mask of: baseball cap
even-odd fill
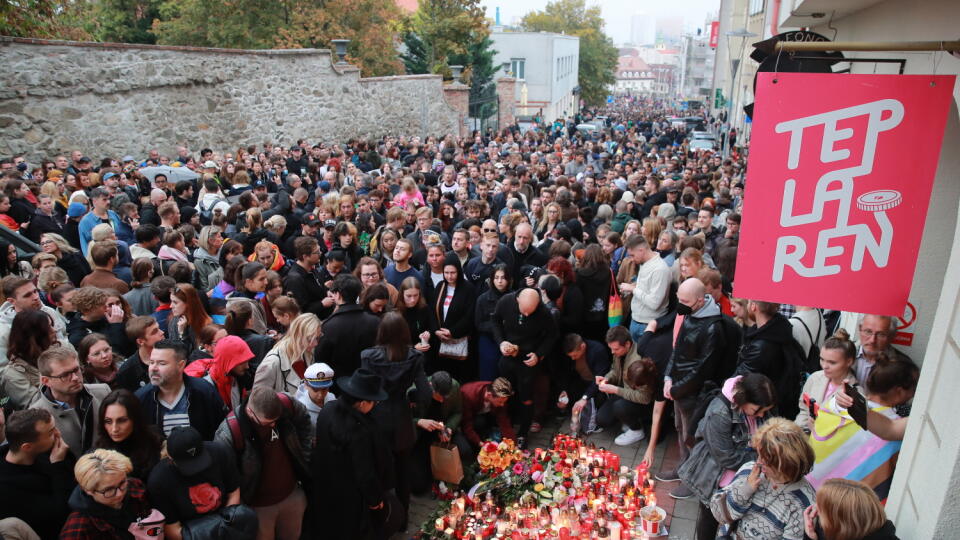
[[[211,168],[215,169],[219,167],[217,165],[214,161],[210,160],[208,160],[203,164],[203,168]]]
[[[633,192],[631,191],[625,191],[622,196],[621,200],[628,203],[632,203],[635,201],[635,197]]]
[[[92,161],[89,157],[83,156],[77,161],[80,163],[89,163]]]
[[[318,226],[321,222],[315,214],[308,214],[302,219],[302,223],[303,223],[309,226]]]
[[[325,180],[320,182],[318,186],[321,191],[327,192],[329,191],[331,187],[329,182]]]
[[[314,363],[305,370],[303,378],[306,384],[314,388],[330,388],[333,384],[334,371],[330,366],[325,363]]]
[[[191,426],[174,428],[167,439],[167,451],[176,466],[183,475],[190,476],[200,473],[212,464],[212,459],[205,447],[200,433]]]
[[[101,181],[105,181],[111,178],[118,176],[116,173],[112,172],[107,172],[102,176]]]
[[[297,145],[293,145],[290,147],[290,151],[302,150],[303,149],[299,146]]]
[[[266,182],[262,179],[257,179],[251,184],[253,188],[266,188],[267,186]]]
[[[136,161],[134,157],[131,155],[127,155],[122,158],[122,162],[126,163],[127,162],[132,162]]]
[[[79,202],[75,202],[68,205],[67,215],[72,218],[84,216],[87,212],[87,209],[85,205]]]
[[[330,219],[326,219],[323,224],[325,229],[331,229],[335,228],[337,223],[336,220]]]

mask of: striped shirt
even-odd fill
[[[190,425],[188,406],[189,405],[186,393],[186,387],[182,386],[180,392],[172,403],[168,403],[162,400],[158,394],[157,398],[160,414],[162,417],[162,427],[165,436],[169,436],[173,429],[180,427],[186,427]]]
[[[799,540],[804,539],[803,511],[815,501],[815,490],[805,478],[795,483],[775,488],[769,479],[763,478],[758,489],[754,490],[746,480],[756,462],[748,462],[738,470],[734,479],[729,485],[714,494],[710,502],[711,512],[720,523],[729,526],[736,523],[734,537],[739,540],[772,540],[776,539]]]

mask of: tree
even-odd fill
[[[467,55],[470,44],[489,35],[489,30],[479,0],[424,0],[419,3],[417,11],[408,19],[404,34],[404,41],[408,51],[402,55],[403,61],[409,73],[446,73],[450,64],[449,60],[452,55]]]
[[[160,0],[100,0],[90,5],[89,14],[85,19],[85,26],[93,38],[98,41],[110,42],[156,44],[157,37],[152,30],[153,21],[160,16]]]
[[[89,40],[91,35],[81,25],[82,15],[87,6],[85,0],[0,0],[0,35],[19,37],[77,40]]]
[[[497,67],[493,65],[496,52],[492,47],[493,43],[488,32],[472,37],[465,53],[451,55],[448,59],[448,64],[465,66],[462,79],[464,83],[470,85],[470,100],[475,102],[495,95],[496,89],[493,80]],[[470,116],[477,118],[486,118],[493,114],[494,110],[493,103],[484,103],[470,111]]]
[[[332,48],[331,39],[349,39],[348,61],[359,67],[363,76],[382,76],[399,74],[403,68],[396,50],[402,12],[393,0],[328,0],[321,6],[310,4],[296,10],[292,15],[290,24],[280,29],[275,44],[282,48]]]
[[[266,0],[164,0],[159,7],[160,18],[154,21],[152,30],[160,44],[206,47],[257,49],[274,47],[280,26],[289,23],[291,7],[288,1],[274,2]]]
[[[580,37],[578,76],[582,99],[589,105],[598,105],[603,103],[608,92],[608,88],[615,83],[615,71],[617,63],[618,52],[612,41],[603,31],[603,21],[599,6],[586,7],[585,0],[553,0],[541,11],[529,12],[520,23],[525,30],[534,31],[562,32]]]

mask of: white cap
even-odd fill
[[[621,200],[628,203],[632,203],[635,201],[635,197],[633,192],[631,191],[625,191],[622,196]]]
[[[214,168],[214,169],[218,168],[217,164],[213,161],[212,160],[208,160],[203,164],[203,168]]]
[[[330,388],[333,384],[334,370],[325,363],[316,363],[309,366],[304,373],[304,382],[308,385],[314,388]]]

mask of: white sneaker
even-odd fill
[[[620,446],[628,446],[645,439],[645,433],[643,429],[638,429],[636,430],[630,429],[615,438],[614,443]]]

